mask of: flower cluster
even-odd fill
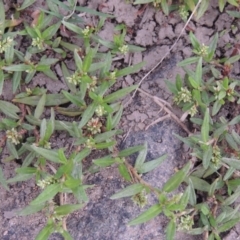
[[[38,47],[37,48],[41,50],[44,49],[43,39],[42,41],[38,36],[37,38],[33,38],[32,40],[32,44],[30,45],[34,46]]]
[[[20,140],[21,136],[13,127],[11,130],[7,130],[6,133],[7,140],[8,138],[12,143],[16,145],[20,143],[19,138]]]
[[[191,230],[194,223],[193,218],[189,215],[185,215],[187,216],[183,216],[180,218],[180,222],[178,226],[179,230],[184,230],[188,231]]]
[[[147,202],[147,196],[145,190],[144,190],[139,193],[135,195],[131,198],[133,202],[137,205],[142,208],[142,207],[146,206]]]
[[[181,5],[179,8],[179,14],[182,19],[182,20],[186,22],[188,18],[189,14],[187,10],[185,5]]]
[[[194,105],[190,108],[189,113],[191,116],[191,117],[195,116],[198,112],[196,105]]]
[[[103,106],[99,105],[99,107],[98,105],[95,111],[96,115],[99,117],[103,116],[106,112]]]
[[[7,38],[0,41],[0,53],[2,53],[6,51],[6,49],[10,47],[13,41],[13,39],[9,37],[7,37]]]
[[[129,50],[129,49],[128,45],[121,45],[123,46],[119,47],[119,51],[124,54],[127,54]]]
[[[112,71],[114,72],[111,72],[109,76],[110,80],[116,80],[116,71]]]
[[[86,147],[92,149],[96,148],[95,147],[95,143],[93,139],[91,138],[87,139],[87,140],[85,144]]]
[[[99,118],[93,118],[87,123],[87,127],[88,131],[89,131],[93,134],[96,134],[101,132],[102,123],[100,122]]]
[[[92,77],[92,82],[91,83],[87,83],[87,86],[88,90],[92,91],[93,93],[96,89],[97,81],[97,77],[95,76]]]
[[[192,97],[191,93],[186,87],[182,87],[181,90],[182,91],[179,91],[177,95],[174,97],[174,101],[176,104],[180,104],[182,102],[186,103],[187,102],[192,102]]]
[[[74,74],[68,77],[67,76],[67,80],[70,82],[68,83],[71,83],[75,85],[79,84],[81,81],[81,76],[77,71],[75,72],[74,73]]]
[[[208,49],[210,48],[203,43],[198,51],[195,52],[194,50],[194,52],[198,55],[203,56],[201,57],[205,57],[208,53]]]
[[[57,180],[52,176],[47,176],[46,178],[38,181],[37,184],[39,187],[43,189],[47,187],[46,186],[56,183]]]
[[[213,148],[213,152],[212,156],[211,161],[215,166],[219,166],[218,165],[221,159],[221,152],[219,147],[218,146],[214,146]]]
[[[154,7],[158,8],[162,5],[159,4],[161,4],[161,0],[154,0],[153,5]]]

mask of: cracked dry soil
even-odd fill
[[[96,184],[88,193],[90,200],[86,207],[70,215],[67,220],[67,227],[75,240],[161,240],[165,239],[164,233],[167,222],[164,216],[159,216],[147,223],[129,228],[126,224],[143,210],[136,207],[130,199],[123,199],[115,201],[109,200],[110,196],[125,185],[118,175],[117,168],[107,168],[86,178],[86,184]],[[125,23],[129,29],[125,40],[129,43],[144,47],[146,51],[139,53],[129,54],[115,63],[115,67],[124,67],[130,64],[135,64],[142,61],[146,62],[143,70],[136,74],[119,79],[113,89],[117,89],[139,83],[141,79],[152,67],[156,65],[173,44],[182,30],[184,23],[176,13],[172,13],[168,17],[150,6],[143,8],[139,5],[135,6],[128,4],[123,0],[78,0],[80,6],[87,6],[96,10],[113,14],[115,19],[107,21],[100,33],[101,38],[112,40],[115,26],[119,23]],[[157,187],[161,187],[172,174],[175,167],[180,167],[185,164],[184,154],[186,150],[178,140],[174,138],[173,133],[184,135],[181,129],[172,120],[166,120],[145,130],[146,126],[162,115],[158,106],[150,99],[138,92],[133,99],[129,97],[124,100],[125,108],[119,128],[124,130],[124,135],[118,139],[120,149],[147,141],[149,149],[147,161],[168,153],[168,158],[159,168],[144,176],[145,180]],[[0,186],[0,240],[34,239],[45,223],[45,218],[40,213],[25,217],[19,217],[15,215],[16,210],[23,208],[39,193],[39,189],[35,186],[33,179],[28,181],[10,185],[12,191],[8,192]],[[222,33],[219,43],[217,53],[218,57],[230,57],[232,49],[225,49],[226,44],[235,45],[240,38],[240,21],[233,20],[227,13],[220,14],[217,5],[218,0],[213,0],[209,9],[203,17],[197,22],[193,19],[188,26],[202,43],[208,44],[211,38],[217,31]],[[182,69],[175,67],[178,62],[191,55],[191,47],[188,37],[188,27],[173,50],[158,68],[142,83],[141,88],[148,93],[162,98],[171,104],[171,96],[164,83],[165,78],[174,81],[177,74],[183,74]],[[55,71],[60,81],[54,81],[41,74],[36,74],[30,86],[38,86],[47,88],[49,93],[56,93],[66,88],[59,65],[55,65]],[[52,147],[70,147],[73,140],[64,133],[57,133],[53,140]],[[14,177],[14,168],[19,167],[19,163],[13,161],[8,163],[0,163],[6,178]],[[11,92],[11,81],[4,86],[3,100],[10,100],[14,97]],[[240,234],[240,227],[238,224],[229,234],[225,236],[225,240],[237,239]],[[201,236],[189,236],[182,233],[177,233],[176,240],[201,239]],[[240,63],[236,62],[234,66],[234,74],[236,78],[240,78]],[[46,7],[44,1],[39,0],[31,7],[32,11],[40,7]],[[70,58],[66,63],[69,69],[73,69],[73,63]],[[59,240],[63,238],[57,234],[53,234],[50,239]],[[86,19],[89,23],[95,19],[86,13]],[[24,39],[19,39],[19,45],[24,46]],[[6,157],[6,151],[2,152],[1,160]],[[5,1],[7,9],[11,1]],[[68,40],[74,42],[74,37]],[[56,118],[63,119],[58,114]],[[150,197],[150,203],[155,200]],[[103,47],[101,51],[107,51]],[[176,115],[179,112],[175,109]]]

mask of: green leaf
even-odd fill
[[[97,143],[107,141],[105,140],[110,139],[114,136],[121,133],[121,131],[117,130],[113,130],[111,131],[106,132],[96,135],[94,138],[94,142]]]
[[[226,11],[231,17],[236,18],[240,18],[240,12],[238,11],[227,11],[229,10]]]
[[[1,68],[4,69],[6,71],[12,71],[10,72],[21,71],[31,71],[32,67],[30,65],[24,64],[17,64],[15,65],[5,66]]]
[[[239,151],[239,148],[233,137],[233,136],[228,133],[226,133],[225,138],[230,147],[237,151]]]
[[[62,60],[61,67],[64,78],[66,84],[70,90],[74,93],[76,93],[76,86],[72,83],[70,83],[67,79],[68,76],[69,78],[70,74],[66,66]]]
[[[236,133],[234,129],[232,131],[232,136],[236,143],[240,145],[240,136]]]
[[[131,177],[125,164],[119,164],[118,168],[119,172],[123,178],[127,181],[131,181]]]
[[[190,40],[192,44],[194,49],[196,49],[196,50],[200,48],[200,44],[195,36],[191,31],[189,35],[190,39]]]
[[[18,117],[17,113],[20,112],[20,109],[16,106],[13,104],[9,102],[0,100],[0,111],[4,113],[5,115],[10,117],[14,119],[19,119],[19,115]]]
[[[96,105],[92,103],[92,104],[89,105],[82,115],[82,118],[78,126],[79,129],[81,129],[92,117],[96,109]]]
[[[161,7],[162,9],[166,16],[167,15],[169,14],[169,8],[167,0],[161,0]]]
[[[189,77],[188,79],[193,88],[198,89],[200,85],[199,84],[197,81],[198,80],[196,80],[190,76]]]
[[[240,195],[240,189],[238,188],[235,192],[234,194],[233,194],[229,197],[225,199],[222,203],[223,206],[226,206],[230,205],[236,201]]]
[[[74,57],[75,63],[78,69],[82,74],[83,71],[83,63],[81,58],[78,53],[78,51],[76,48],[74,51]]]
[[[130,147],[126,149],[119,152],[118,157],[125,157],[130,155],[136,152],[140,151],[144,149],[144,145],[142,145],[138,146]]]
[[[227,164],[235,169],[236,169],[240,170],[240,160],[239,159],[229,158],[223,157],[221,160]]]
[[[0,1],[0,32],[3,33],[4,33],[5,25],[5,9],[3,3],[3,1]]]
[[[139,183],[135,184],[129,186],[125,188],[119,192],[111,196],[110,199],[116,199],[125,197],[129,197],[135,195],[139,193],[145,188],[144,185],[143,185]]]
[[[184,66],[192,64],[198,62],[200,57],[196,56],[198,57],[192,57],[185,59],[177,64],[177,66],[181,67]]]
[[[39,170],[37,168],[33,167],[20,167],[22,168],[18,168],[14,171],[16,171],[16,173],[23,174],[34,174]]]
[[[37,153],[48,160],[56,163],[61,163],[60,158],[59,160],[58,152],[57,152],[54,150],[50,150],[43,148],[37,147],[33,145],[29,147]]]
[[[204,149],[203,158],[203,167],[206,169],[209,167],[210,163],[213,153],[212,147],[213,146],[209,145],[205,148],[207,149]]]
[[[143,164],[146,159],[147,151],[147,144],[145,141],[144,145],[144,149],[139,152],[137,159],[136,159],[134,168],[139,172],[139,171],[141,168]]]
[[[85,74],[86,73],[88,72],[90,67],[92,63],[92,62],[95,52],[93,49],[89,49],[89,50],[84,58],[82,66],[82,70]]]
[[[21,210],[17,212],[17,215],[22,216],[30,215],[31,213],[31,215],[42,210],[45,206],[45,204],[41,204],[37,205],[30,205]]]
[[[175,239],[176,229],[176,224],[174,220],[172,220],[168,223],[166,231],[166,240],[173,240]]]
[[[144,4],[153,2],[153,0],[136,0],[136,2],[135,0],[133,4]]]
[[[75,240],[71,237],[70,233],[64,230],[65,231],[61,232],[61,234],[64,238],[64,240]]]
[[[62,21],[63,26],[64,25],[70,30],[76,33],[81,37],[83,37],[82,30],[82,29],[75,24],[64,21]]]
[[[123,109],[123,105],[121,105],[117,113],[113,116],[112,121],[112,128],[115,128],[118,124],[120,121],[122,115]]]
[[[128,223],[128,225],[135,225],[143,223],[148,221],[159,215],[162,211],[162,206],[159,205],[159,204],[155,204],[157,205],[154,205],[147,210],[143,213],[139,215],[139,216]]]
[[[2,95],[2,93],[4,82],[4,74],[2,70],[0,70],[0,95]]]
[[[7,185],[6,178],[5,180],[4,176],[1,166],[0,168],[0,183],[6,190],[10,191],[9,187]],[[1,3],[0,5],[1,7]]]
[[[240,217],[236,218],[227,222],[222,225],[218,227],[218,231],[219,233],[224,232],[225,232],[233,227],[240,221]]]
[[[165,159],[166,161],[167,156],[166,154],[154,160],[149,161],[142,164],[142,166],[138,169],[136,170],[141,174],[146,173],[151,171],[158,167]]]
[[[31,202],[30,201],[30,205],[38,205],[52,199],[61,189],[61,185],[59,183],[55,183],[55,184],[48,185],[38,197]]]
[[[35,0],[24,0],[24,1],[21,6],[22,7],[17,8],[17,11],[20,11],[28,7],[37,1]]]
[[[200,57],[196,68],[195,80],[196,80],[199,86],[201,85],[202,81],[202,57]]]
[[[49,224],[45,226],[38,234],[35,239],[36,240],[48,240],[48,238],[54,230],[54,228],[53,224]]]
[[[184,180],[188,183],[189,183],[189,179],[191,180],[194,188],[195,189],[200,191],[209,192],[210,188],[210,184],[208,183],[204,180],[194,176],[190,176],[190,177]]]
[[[77,6],[76,9],[77,10],[81,12],[91,13],[89,14],[99,16],[101,17],[106,18],[115,18],[115,16],[113,15],[100,12],[97,11],[91,8],[79,6]]]
[[[84,149],[75,156],[73,160],[74,163],[79,163],[80,162],[85,158],[91,153],[91,149],[87,148]]]
[[[235,55],[235,56],[229,58],[225,63],[226,64],[231,64],[235,62],[239,61],[240,57],[240,53],[239,55]]]
[[[127,87],[123,89],[117,91],[111,94],[110,94],[104,98],[104,102],[109,103],[115,102],[117,100],[123,97],[124,97],[131,92],[137,88],[137,85],[132,85],[134,86]]]
[[[201,126],[201,131],[202,141],[205,143],[207,143],[209,138],[209,125],[210,119],[209,110],[207,107],[205,114],[202,127]]]
[[[26,181],[32,178],[33,176],[33,174],[19,174],[14,177],[7,180],[7,183],[13,183],[17,182]]]
[[[63,95],[70,101],[75,105],[79,107],[85,106],[86,105],[84,101],[79,98],[80,97],[71,93],[69,93],[66,91],[62,90]]]
[[[212,60],[217,46],[218,40],[218,33],[216,33],[213,38],[213,39],[210,44],[209,47],[208,53],[207,60],[210,61]]]
[[[212,184],[211,184],[208,194],[208,196],[212,197],[214,195],[216,188],[217,190],[217,185],[219,181],[219,178],[217,178],[217,180],[216,178]]]
[[[179,187],[179,185],[183,182],[191,168],[191,162],[189,162],[180,170],[176,173],[165,183],[163,187],[163,191],[168,192],[170,192],[174,190]]]
[[[17,89],[20,85],[21,78],[22,76],[22,72],[15,72],[14,71],[12,80],[13,82],[13,92],[14,94],[17,90]],[[0,77],[1,80],[1,76]],[[0,93],[1,95],[1,91]],[[1,75],[1,72],[0,74]]]
[[[60,216],[64,216],[69,214],[77,210],[81,209],[84,205],[82,204],[64,204],[66,205],[62,205],[57,207],[56,206],[54,210],[57,215]]]
[[[56,106],[67,103],[70,101],[62,94],[48,94],[47,93],[46,98],[45,106]],[[41,97],[40,95],[36,95],[38,96],[33,96],[20,98],[16,98],[12,100],[14,102],[21,103],[32,106],[37,106],[38,103]]]
[[[8,139],[6,143],[7,147],[8,150],[15,159],[19,159],[18,153],[15,146],[11,141],[10,143],[10,139],[9,141]]]
[[[46,101],[46,93],[44,93],[41,97],[37,105],[34,113],[34,117],[39,119],[42,114],[44,110],[44,108]]]
[[[222,106],[223,105],[219,102],[221,101],[216,100],[218,101],[215,101],[212,109],[212,116],[215,116],[219,111]]]
[[[42,38],[45,40],[49,40],[50,39],[55,35],[59,28],[61,24],[61,22],[57,22],[59,23],[54,24],[46,29],[47,30],[44,30],[42,34]]]
[[[127,67],[123,69],[117,71],[116,73],[116,77],[120,77],[128,75],[139,71],[145,64],[145,62],[141,62],[141,63],[136,64],[129,67]]]
[[[197,13],[197,19],[201,18],[204,14],[208,8],[209,4],[209,0],[202,0],[202,1]]]
[[[115,159],[110,156],[107,156],[99,159],[97,159],[93,161],[95,165],[96,164],[98,166],[102,167],[106,167],[111,165],[115,163]]]

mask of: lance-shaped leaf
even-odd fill
[[[143,164],[146,159],[147,151],[147,144],[145,141],[144,145],[144,149],[139,152],[137,159],[136,159],[134,168],[139,172],[139,171],[141,168]]]
[[[149,172],[153,170],[159,166],[167,157],[166,153],[165,155],[162,156],[156,159],[143,163],[141,167],[138,170],[138,172],[142,174],[145,173]]]
[[[163,191],[168,192],[170,192],[174,190],[179,187],[179,186],[184,180],[189,172],[191,168],[191,162],[190,162],[187,164],[180,170],[176,173],[165,183],[163,187]]]
[[[205,114],[203,122],[201,129],[202,142],[203,141],[205,143],[207,143],[209,139],[209,124],[210,120],[209,109],[207,108],[205,112]]]
[[[108,95],[109,96],[104,97],[104,102],[109,103],[111,103],[116,101],[124,97],[131,92],[137,88],[137,85],[132,85],[134,86],[127,87],[123,89],[117,91],[113,93]]]
[[[61,185],[59,183],[55,183],[55,184],[48,185],[38,197],[31,202],[30,205],[38,205],[43,203],[47,201],[52,199],[61,189]]]
[[[20,109],[16,106],[13,104],[9,102],[0,100],[0,111],[4,113],[6,115],[12,118],[17,119],[19,118],[17,114],[19,111],[20,113]]]
[[[50,161],[57,163],[61,163],[61,160],[59,158],[58,152],[54,150],[51,150],[43,148],[38,147],[31,145],[33,146],[28,147],[33,150],[40,155]]]
[[[41,97],[37,105],[34,113],[34,117],[36,118],[40,118],[40,117],[42,114],[44,110],[44,108],[46,101],[46,94],[44,93]]]
[[[135,225],[143,223],[148,221],[159,215],[162,211],[162,207],[158,204],[151,206],[147,211],[146,211],[140,215],[136,218],[129,222],[128,225]]]
[[[57,215],[60,216],[64,216],[73,212],[80,209],[85,205],[82,204],[64,204],[66,205],[62,205],[57,207],[56,206],[54,210]]]
[[[45,226],[38,234],[35,239],[36,240],[47,240],[50,238],[48,238],[54,230],[54,226],[53,224],[49,224]]]
[[[9,191],[10,190],[8,186],[7,187],[7,183],[3,173],[2,168],[0,168],[0,183],[5,189]]]
[[[173,240],[175,239],[176,229],[176,222],[173,220],[172,220],[168,223],[166,231],[166,240]]]
[[[115,163],[116,162],[115,159],[110,156],[107,156],[99,159],[97,159],[93,161],[95,165],[96,164],[98,166],[102,167],[106,167],[111,165]]]
[[[145,62],[140,62],[142,63],[139,63],[135,65],[119,70],[116,73],[116,77],[120,77],[128,75],[139,71],[145,64]]]
[[[39,211],[41,211],[45,206],[45,205],[43,202],[42,204],[36,205],[30,205],[23,209],[17,212],[17,215],[22,216],[24,216],[36,213]]]
[[[137,183],[138,184],[134,184],[127,187],[119,192],[115,194],[110,197],[112,199],[116,199],[125,197],[129,197],[135,195],[139,193],[145,188],[144,185]]]
[[[126,149],[119,152],[118,156],[121,157],[125,157],[130,155],[136,152],[143,150],[145,147],[142,145],[138,146],[130,147]]]
[[[82,118],[78,126],[78,128],[82,128],[92,117],[96,109],[96,105],[92,103],[93,104],[90,104],[84,112],[82,116]]]
[[[119,164],[118,168],[119,172],[123,178],[127,181],[131,181],[131,177],[125,164],[121,163],[123,164]]]

